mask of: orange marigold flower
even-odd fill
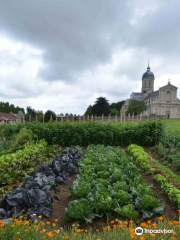
[[[163,219],[163,216],[162,216],[158,217],[158,219],[159,221],[163,221],[164,217]]]
[[[25,220],[24,222],[24,226],[29,225],[29,221]]]
[[[53,238],[53,233],[51,232],[47,232],[46,235],[51,238]]]
[[[154,234],[150,234],[150,235],[153,239],[156,235]]]
[[[143,222],[139,225],[142,227],[146,228],[147,226],[148,225],[144,222]]]
[[[140,236],[140,240],[146,240],[146,237],[142,236],[141,238]]]
[[[67,235],[63,237],[66,239],[68,239],[71,238]]]

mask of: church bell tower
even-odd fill
[[[143,74],[142,79],[142,87],[141,92],[146,96],[151,93],[154,92],[154,82],[155,78],[153,72],[150,71],[149,62],[148,63],[147,71]]]

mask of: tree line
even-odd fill
[[[25,109],[18,106],[14,106],[14,104],[10,104],[9,102],[0,102],[0,112],[11,113],[17,114],[21,111],[24,115],[25,122],[26,121],[34,121],[47,122],[51,120],[56,120],[57,116],[55,112],[51,110],[47,110],[44,114],[42,110],[36,110],[29,106]],[[84,114],[86,116],[96,115],[97,116],[103,116],[101,115],[107,116],[111,114],[112,116],[119,115],[122,107],[125,102],[126,101],[120,101],[116,103],[115,102],[110,104],[108,100],[104,97],[98,97],[93,105],[88,106],[88,107]],[[142,101],[131,99],[128,108],[126,112],[127,116],[129,114],[139,115],[142,112],[146,110],[146,106],[144,102],[145,101]],[[59,116],[71,117],[78,118],[79,115],[74,114],[70,113],[70,114],[66,113],[65,115],[61,114]]]
[[[24,108],[22,108],[18,106],[15,107],[14,104],[10,104],[9,102],[0,102],[0,112],[8,113],[12,113],[11,112],[15,114],[19,114],[17,113],[20,112],[25,113]]]
[[[113,103],[109,104],[109,101],[104,97],[98,97],[95,102],[94,105],[90,105],[87,109],[85,113],[86,116],[91,115],[101,116],[103,115],[107,116],[111,114],[112,116],[119,115],[122,107],[125,102],[126,101],[120,101],[116,103]],[[144,101],[134,100],[136,99],[131,99],[129,103],[128,109],[126,111],[126,115],[130,114],[131,115],[138,115],[147,109]]]
[[[101,116],[103,115],[108,116],[110,113],[113,116],[118,115],[120,112],[121,108],[125,101],[121,101],[116,103],[113,103],[109,104],[109,101],[104,97],[98,97],[96,100],[94,105],[90,105],[87,109],[85,113],[86,117],[88,115],[94,115]]]

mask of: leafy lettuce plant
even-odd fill
[[[134,210],[134,206],[131,204],[127,204],[129,205],[125,205],[121,208],[116,208],[115,211],[116,213],[123,217],[127,219],[137,220],[138,216],[138,212]]]
[[[91,208],[87,199],[82,199],[78,200],[74,200],[69,203],[68,208],[65,209],[65,213],[69,218],[81,221],[93,222],[92,221],[95,216],[93,213],[92,208]]]

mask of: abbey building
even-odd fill
[[[134,99],[144,101],[146,104],[147,110],[142,114],[148,116],[153,116],[169,118],[180,118],[180,101],[177,97],[177,87],[172,85],[169,80],[167,85],[163,86],[158,89],[160,90],[154,91],[154,82],[155,78],[153,72],[150,71],[150,68],[148,63],[147,71],[143,74],[142,79],[142,87],[141,92],[132,92],[129,100],[128,98],[122,107],[122,112],[126,112],[128,108],[131,99]]]

